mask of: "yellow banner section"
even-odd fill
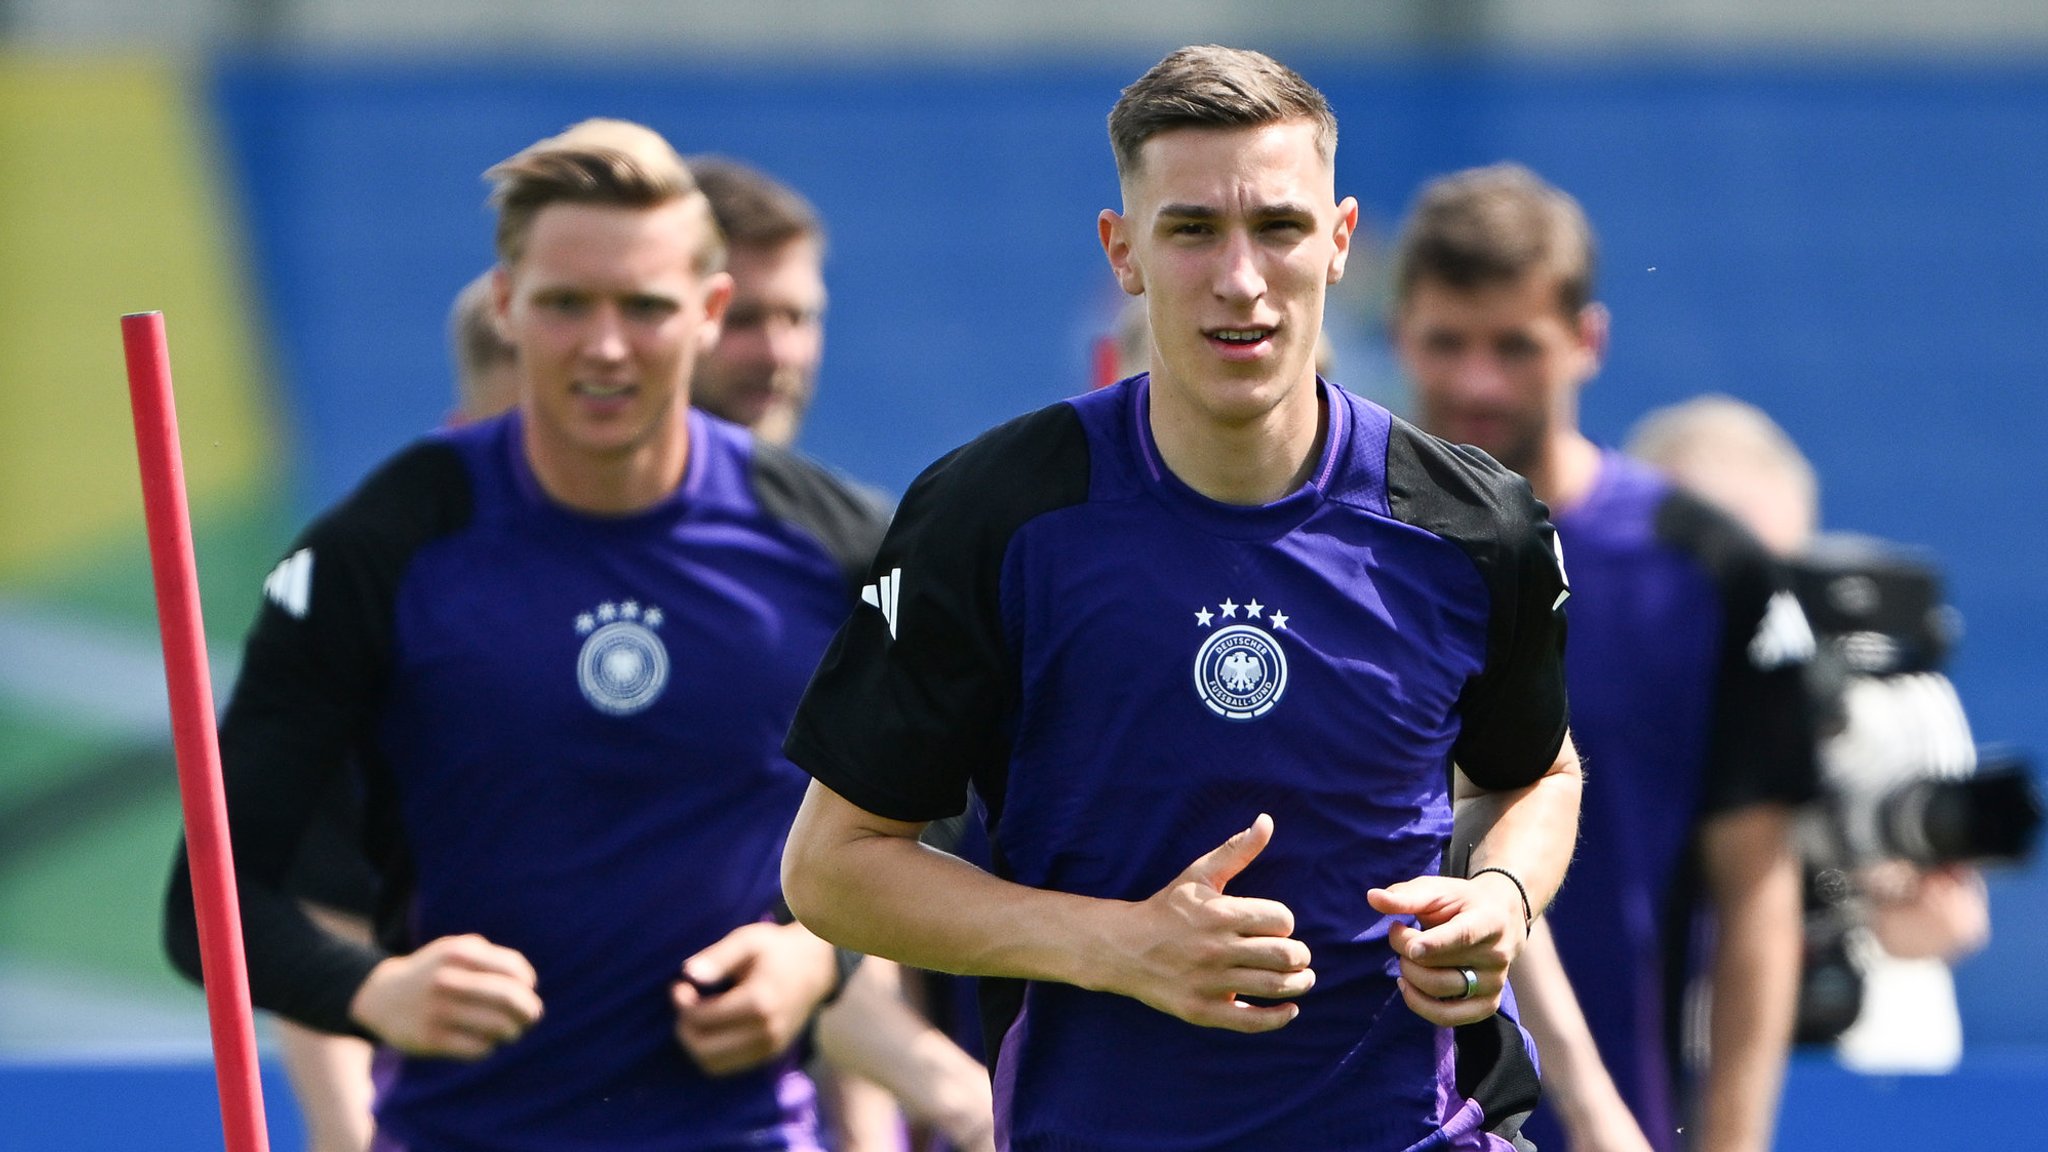
[[[144,532],[118,319],[125,312],[161,310],[166,316],[187,480],[195,520],[220,505],[244,505],[273,467],[274,424],[261,388],[236,221],[226,207],[225,178],[188,75],[161,62],[0,54],[0,527],[0,587],[122,536]]]

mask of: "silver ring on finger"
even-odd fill
[[[1461,992],[1448,998],[1452,1000],[1466,1000],[1474,997],[1478,990],[1479,980],[1476,970],[1470,967],[1463,967],[1458,970],[1463,978],[1464,984]]]

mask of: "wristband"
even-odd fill
[[[865,954],[834,946],[835,979],[832,988],[819,1004],[819,1008],[831,1005],[840,997],[854,973],[865,958]],[[771,913],[773,922],[784,927],[798,922],[786,900],[779,896]]]
[[[865,954],[834,946],[835,980],[833,987],[820,1003],[820,1008],[833,1004],[840,998],[857,969],[865,959]]]
[[[1472,872],[1467,876],[1468,880],[1476,878],[1480,875],[1491,872],[1500,874],[1510,880],[1517,890],[1524,906],[1525,916],[1525,930],[1533,925],[1533,907],[1525,885],[1513,872],[1498,866],[1487,866]]]

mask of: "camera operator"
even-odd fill
[[[1980,758],[1960,702],[1942,668],[1956,630],[1932,563],[1908,549],[1865,537],[1817,536],[1818,494],[1813,468],[1786,434],[1760,410],[1730,398],[1711,395],[1648,414],[1630,436],[1629,450],[1740,520],[1792,566],[1795,589],[1819,640],[1812,675],[1826,798],[1801,829],[1807,868],[1806,969],[1802,983],[1798,1039],[1810,1043],[1837,1040],[1842,1062],[1861,1071],[1946,1072],[1960,1059],[1962,1038],[1949,966],[1989,942],[1989,905],[1976,861],[2023,858],[2041,817],[2023,763]]]

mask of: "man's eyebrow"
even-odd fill
[[[1157,213],[1160,218],[1210,220],[1219,219],[1223,214],[1219,209],[1206,205],[1187,203],[1174,203],[1161,206]],[[1256,205],[1249,213],[1254,219],[1309,217],[1313,215],[1313,210],[1305,204],[1291,201],[1281,201],[1273,203]]]

